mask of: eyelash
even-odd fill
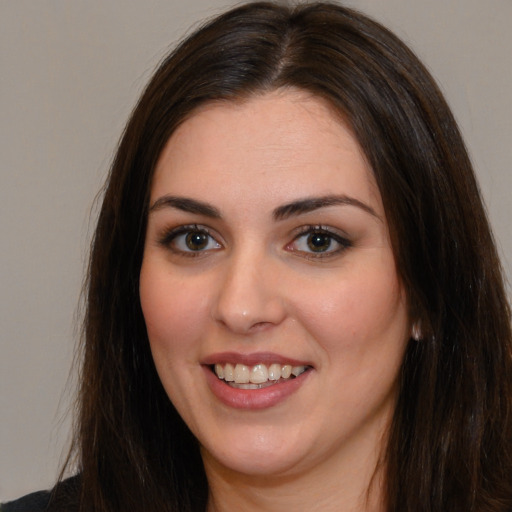
[[[307,225],[302,227],[296,232],[292,241],[285,246],[286,249],[308,259],[323,259],[338,255],[353,245],[351,241],[335,232],[331,229],[320,225]],[[223,247],[210,232],[208,228],[195,224],[190,225],[184,225],[168,230],[164,234],[159,240],[159,244],[175,253],[185,257],[199,257],[210,251],[214,251]],[[309,237],[313,235],[318,235],[326,237],[328,244],[327,249],[318,251],[319,252],[302,250],[293,247],[302,238]],[[180,242],[179,237],[185,236],[183,243],[187,243],[186,236],[205,235],[205,245],[196,250],[176,247],[176,244]],[[333,250],[330,248],[333,242],[339,245]],[[214,242],[215,247],[207,247]],[[306,242],[311,250],[311,246]]]
[[[206,252],[210,250],[218,250],[222,245],[211,235],[209,230],[205,227],[194,224],[192,225],[183,225],[169,230],[160,238],[159,243],[161,245],[180,255],[187,257],[196,257],[201,256]],[[187,250],[176,247],[177,240],[181,236],[186,236],[188,235],[205,235],[207,238],[206,247],[213,242],[217,245],[217,247],[205,249],[203,248],[196,250],[191,249]]]
[[[321,235],[327,237],[329,241],[329,245],[326,250],[317,252],[300,251],[302,255],[304,253],[308,259],[319,259],[331,257],[339,254],[349,248],[353,246],[352,242],[331,229],[320,225],[308,225],[301,227],[301,228],[291,243],[286,246],[293,252],[297,252],[297,250],[290,247],[302,238],[309,237],[312,235]],[[339,246],[335,249],[330,251],[330,247],[333,241]]]

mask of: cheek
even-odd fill
[[[197,340],[203,331],[203,327],[207,305],[207,300],[204,294],[197,293],[195,287],[186,282],[182,282],[167,272],[162,272],[150,265],[142,265],[140,279],[140,295],[141,305],[152,350],[155,358],[160,349],[170,356],[185,351],[190,352],[194,347],[194,340]]]
[[[372,343],[384,344],[390,343],[397,345],[406,337],[408,323],[406,301],[395,271],[383,271],[378,267],[373,269],[369,266],[358,272],[351,272],[350,277],[332,280],[304,295],[308,299],[301,302],[302,315],[309,331],[331,353],[350,349],[367,350]]]

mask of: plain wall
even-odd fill
[[[104,180],[119,136],[138,95],[156,65],[170,47],[197,22],[235,3],[217,1],[191,0],[182,3],[175,0],[0,0],[0,104],[2,116],[0,144],[0,235],[1,239],[0,284],[1,352],[0,361],[0,499],[10,499],[29,491],[50,486],[56,477],[60,457],[68,443],[70,420],[66,413],[72,398],[72,386],[66,384],[78,331],[76,313],[89,241],[94,225],[93,201]],[[512,273],[512,171],[512,30],[512,0],[355,0],[345,2],[382,21],[413,47],[439,81],[460,124],[474,162],[509,277]]]

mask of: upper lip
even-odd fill
[[[226,363],[241,364],[248,366],[254,366],[261,363],[264,364],[270,364],[274,363],[281,364],[288,364],[294,366],[312,366],[310,362],[293,358],[276,353],[266,352],[259,352],[247,354],[244,354],[236,352],[220,352],[209,355],[202,360],[202,364],[207,365],[222,364]]]

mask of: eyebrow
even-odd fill
[[[149,207],[149,212],[157,211],[162,209],[168,207],[191,213],[203,215],[212,218],[220,218],[221,216],[220,211],[216,208],[208,203],[184,197],[168,196],[167,195],[159,198]]]
[[[273,212],[273,216],[275,220],[284,220],[290,217],[303,214],[322,208],[331,206],[344,205],[354,206],[361,209],[380,220],[380,217],[373,208],[359,200],[345,195],[326,195],[328,196],[306,198],[295,201],[276,208]]]
[[[354,206],[361,209],[380,220],[380,217],[373,208],[359,200],[345,195],[326,195],[328,196],[314,197],[301,199],[278,207],[273,210],[273,218],[277,221],[300,215],[330,206],[345,205]],[[167,207],[216,219],[221,218],[221,214],[219,210],[209,203],[185,197],[171,196],[165,195],[156,200],[149,208],[149,212],[157,211]]]

